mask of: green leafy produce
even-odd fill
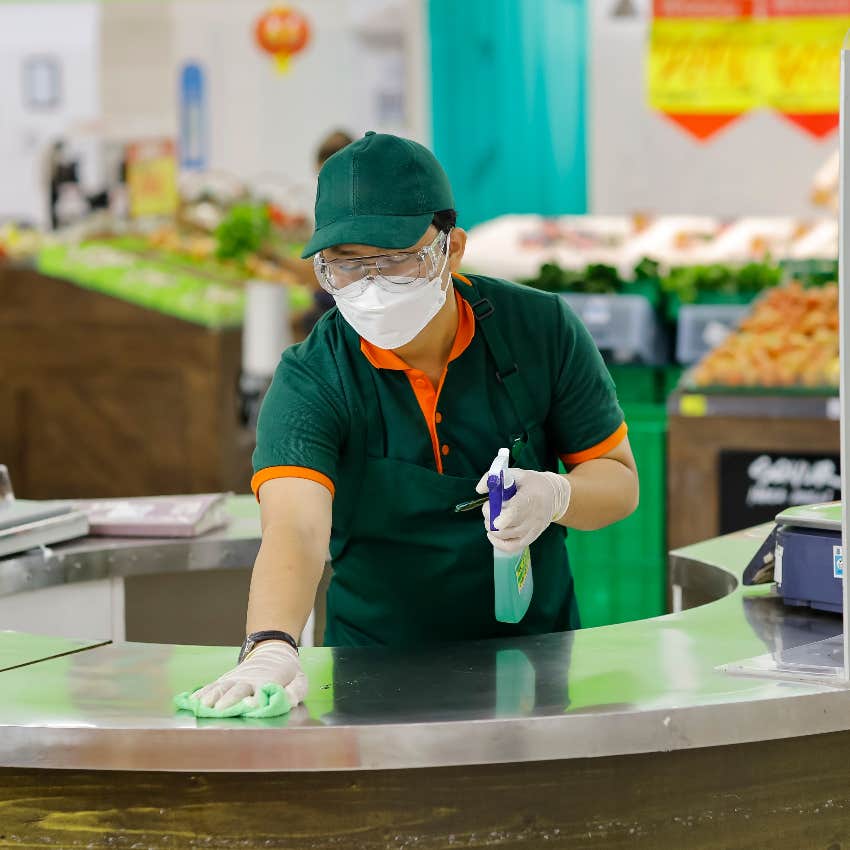
[[[737,271],[737,285],[739,293],[757,293],[776,285],[780,282],[782,275],[781,269],[777,266],[761,263],[749,263]]]
[[[263,206],[244,204],[234,206],[216,229],[215,235],[218,242],[217,251],[218,258],[224,260],[230,259],[240,261],[250,254],[258,252],[270,233],[270,220],[267,208]]]
[[[568,292],[586,294],[611,294],[634,293],[657,299],[658,291],[659,264],[645,257],[634,270],[633,280],[623,281],[615,267],[603,264],[592,264],[580,271],[563,269],[557,263],[547,263],[542,266],[537,277],[523,281],[526,285],[548,292]]]
[[[656,280],[660,278],[660,263],[645,257],[636,266],[634,270],[634,278],[636,281],[651,280]]]
[[[736,268],[720,264],[687,266],[672,269],[668,276],[662,280],[662,288],[669,295],[677,297],[680,303],[695,303],[701,296],[708,295],[734,297],[753,296],[779,283],[781,279],[781,271],[779,267],[768,263],[750,263],[740,268]]]
[[[524,281],[527,286],[549,292],[559,292],[570,291],[573,285],[577,284],[582,277],[580,273],[563,269],[555,263],[546,263],[541,268],[537,277]]]
[[[595,264],[587,266],[580,288],[576,287],[572,291],[590,294],[616,294],[621,291],[623,283],[614,267],[601,264]]]
[[[620,292],[623,284],[615,268],[603,264],[590,265],[583,271],[566,270],[554,263],[547,263],[542,266],[540,272],[536,278],[524,281],[525,284],[537,289],[550,292],[570,292],[592,294],[614,294]]]

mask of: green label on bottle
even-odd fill
[[[530,548],[526,548],[515,569],[518,590],[522,591],[530,570],[531,564],[531,559]]]

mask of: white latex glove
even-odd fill
[[[501,514],[495,521],[496,531],[490,531],[490,503],[485,503],[482,508],[488,539],[495,548],[510,554],[519,554],[543,533],[553,521],[562,518],[569,507],[571,492],[570,482],[566,477],[552,472],[542,472],[519,469],[511,469],[517,488],[517,494],[503,506]],[[488,493],[487,482],[488,474],[485,474],[477,486],[477,492],[483,494]]]
[[[223,710],[235,704],[244,698],[250,704],[256,702],[255,694],[266,684],[278,684],[284,687],[293,708],[305,699],[308,688],[307,678],[302,669],[298,654],[290,645],[281,641],[266,641],[259,644],[241,664],[193,694],[207,707]]]

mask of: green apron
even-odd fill
[[[531,545],[534,593],[527,615],[517,624],[503,624],[495,620],[492,547],[487,538],[480,510],[454,514],[454,505],[474,497],[478,479],[443,475],[431,469],[386,457],[385,423],[379,408],[376,384],[381,374],[361,355],[357,334],[351,328],[347,349],[348,362],[341,373],[354,375],[353,386],[346,386],[353,411],[350,433],[340,461],[340,475],[334,502],[331,553],[334,573],[327,596],[326,646],[390,645],[395,646],[535,634],[579,628],[579,618],[565,544],[565,530],[554,523]],[[489,321],[495,310],[473,285],[456,288],[470,302],[489,354],[488,361],[502,385],[505,405],[514,410],[515,432],[493,435],[492,455],[519,439],[525,444],[517,465],[527,469],[544,470],[537,458],[548,455],[542,423],[536,421],[522,379],[495,323]]]

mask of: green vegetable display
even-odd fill
[[[258,252],[271,232],[270,214],[265,206],[244,204],[234,206],[216,229],[215,235],[218,242],[217,255],[219,259],[226,260],[230,259],[241,261],[250,254]]]
[[[244,311],[244,290],[240,287],[210,279],[120,250],[103,243],[91,242],[73,246],[57,245],[46,246],[38,255],[37,268],[44,274],[72,281],[78,285],[151,309],[208,327],[227,327],[241,324]]]
[[[662,288],[667,294],[677,296],[680,303],[693,303],[698,301],[701,295],[710,294],[719,294],[733,297],[754,295],[779,283],[782,275],[779,266],[761,263],[750,263],[740,268],[736,268],[719,264],[690,266],[672,269],[669,275],[662,279]]]
[[[624,294],[640,295],[648,298],[655,307],[659,306],[661,300],[658,278],[659,265],[650,259],[643,259],[634,270],[633,280],[623,281],[615,267],[603,264],[590,264],[583,271],[566,270],[554,263],[544,264],[536,278],[524,281],[526,285],[548,292],[566,292],[599,295]]]
[[[614,267],[601,264],[588,265],[584,271],[565,270],[553,262],[542,265],[539,276],[523,282],[536,289],[552,292],[571,292],[589,294],[617,294],[622,291],[624,283]]]
[[[669,321],[676,322],[680,305],[697,303],[706,304],[748,303],[761,293],[780,283],[790,273],[787,267],[768,262],[754,262],[738,267],[722,264],[700,265],[674,268],[665,276],[661,276],[659,262],[644,257],[635,267],[630,280],[623,280],[614,267],[600,264],[589,265],[581,271],[563,269],[553,262],[543,265],[537,277],[524,281],[528,285],[544,291],[605,295],[612,294],[631,294],[645,296]],[[806,285],[819,285],[827,279],[835,280],[821,264],[812,267],[809,275],[795,275]]]

